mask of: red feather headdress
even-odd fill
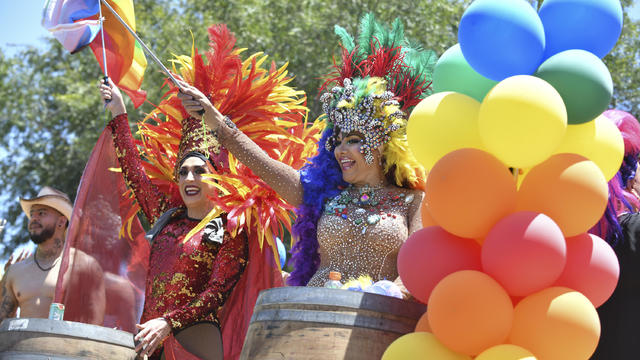
[[[174,59],[173,72],[205,94],[221,113],[230,117],[236,125],[271,157],[298,169],[304,165],[305,159],[314,155],[316,151],[316,144],[324,127],[323,122],[307,123],[306,97],[303,91],[296,90],[288,85],[293,79],[287,75],[287,64],[278,68],[273,61],[268,69],[262,67],[268,57],[259,52],[243,60],[240,55],[244,50],[235,47],[236,39],[224,24],[209,27],[210,49],[202,56],[193,45],[191,56],[179,56]],[[211,176],[212,183],[219,189],[219,196],[211,199],[217,207],[206,218],[187,235],[186,239],[201,229],[213,218],[222,213],[227,213],[227,229],[234,237],[238,232],[245,231],[256,236],[262,248],[265,238],[278,261],[275,236],[282,236],[285,228],[290,231],[294,208],[285,202],[277,193],[232,155],[223,149],[218,155],[213,155],[216,168]],[[159,105],[138,125],[141,138],[137,143],[145,161],[145,170],[160,190],[167,194],[173,207],[182,203],[174,177],[174,167],[178,158],[180,142],[182,137],[182,122],[189,117],[176,95],[179,89],[167,80],[164,84],[169,87]],[[138,209],[137,205],[128,215],[134,216]]]

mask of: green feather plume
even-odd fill
[[[371,54],[371,41],[376,33],[379,32],[380,25],[376,22],[375,17],[372,13],[366,13],[362,18],[360,23],[360,27],[358,37],[358,46],[357,55],[360,60],[364,59]]]
[[[347,30],[342,27],[338,25],[334,25],[334,33],[339,36],[341,42],[345,49],[350,53],[352,52],[355,47],[355,44],[354,39],[347,31]]]
[[[389,40],[387,44],[384,44],[389,47],[401,45],[404,39],[404,27],[402,21],[398,18],[396,18],[392,26],[391,32],[389,34]]]

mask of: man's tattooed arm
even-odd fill
[[[2,294],[0,304],[0,322],[6,318],[14,316],[18,306],[18,302],[13,293],[8,287],[6,281],[3,281],[2,288]]]

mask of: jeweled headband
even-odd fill
[[[348,78],[343,80],[343,87],[336,86],[329,92],[322,95],[321,99],[323,110],[327,115],[329,123],[334,127],[333,135],[326,140],[325,147],[328,151],[332,151],[337,141],[337,136],[341,133],[346,135],[353,132],[361,134],[364,138],[364,144],[360,147],[360,151],[363,155],[367,164],[372,164],[374,159],[372,151],[390,141],[390,133],[400,129],[400,125],[393,122],[395,118],[406,118],[405,113],[398,109],[398,102],[394,99],[394,93],[387,91],[378,91],[361,97],[359,102],[355,93],[359,90],[353,85],[352,80]],[[393,105],[393,110],[389,114],[386,108]],[[370,82],[375,80],[371,79],[366,81]]]

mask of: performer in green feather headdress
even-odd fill
[[[204,121],[212,130],[216,130],[221,144],[277,191],[283,198],[296,207],[298,217],[292,233],[300,239],[293,247],[293,270],[288,284],[320,286],[326,281],[330,271],[339,271],[345,280],[367,275],[374,281],[387,280],[399,282],[396,260],[400,246],[412,232],[421,228],[420,208],[425,178],[425,171],[409,151],[406,139],[407,116],[413,106],[430,93],[431,73],[436,61],[435,53],[407,40],[400,20],[396,20],[390,30],[377,22],[371,13],[362,18],[357,40],[337,25],[335,31],[342,41],[342,61],[328,77],[322,88],[334,87],[321,97],[324,113],[318,120],[327,124],[318,146],[318,154],[299,172],[264,154],[259,147],[240,131],[221,119],[216,109],[196,90],[183,100],[192,117],[200,115],[196,112],[205,109]]]

